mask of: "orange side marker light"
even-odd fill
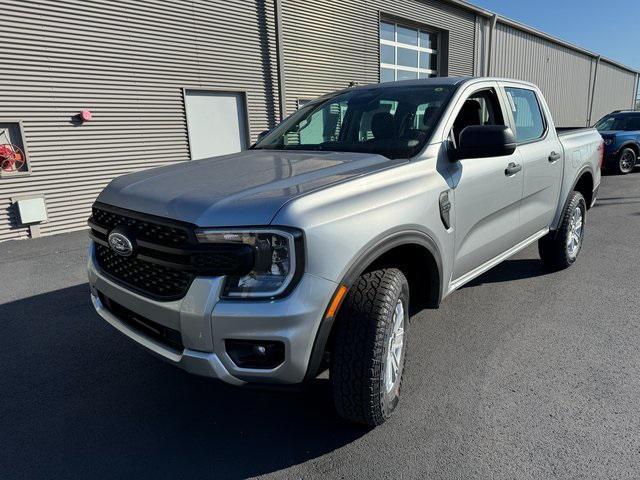
[[[348,288],[344,285],[340,285],[335,294],[326,312],[325,317],[326,318],[334,317],[338,310],[348,290]]]

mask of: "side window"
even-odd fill
[[[474,93],[467,98],[457,116],[453,126],[453,134],[456,145],[458,144],[461,132],[468,126],[497,125],[505,125],[501,108],[495,90],[491,89],[485,89]]]
[[[634,115],[629,119],[627,127],[629,131],[636,131],[640,130],[640,116],[636,115]]]
[[[505,89],[515,122],[516,132],[516,139],[518,143],[528,142],[542,137],[545,130],[545,123],[538,100],[534,91],[526,89],[506,87]]]

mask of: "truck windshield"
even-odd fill
[[[391,158],[408,158],[418,153],[426,143],[452,94],[457,87],[453,85],[418,85],[413,84],[350,90],[329,97],[323,97],[302,107],[257,143],[254,149],[332,151],[375,153]]]
[[[595,127],[599,131],[631,131],[640,130],[640,114],[618,114],[614,115],[609,115],[598,121]]]

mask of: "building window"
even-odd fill
[[[438,67],[439,63],[438,46],[439,42],[438,33],[422,29],[414,28],[391,22],[380,21],[380,82],[434,77],[438,76]]]

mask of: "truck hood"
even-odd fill
[[[291,199],[309,192],[406,162],[406,160],[390,160],[382,155],[354,153],[328,152],[293,152],[258,150],[249,150],[241,153],[182,163],[133,173],[116,178],[99,195],[97,201],[118,207],[188,222],[201,226],[248,226],[269,224],[280,208]]]

